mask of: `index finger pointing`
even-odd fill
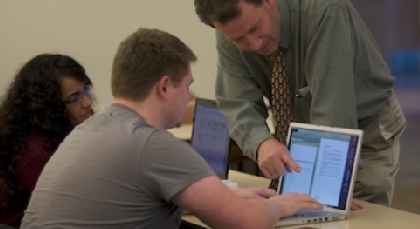
[[[300,166],[298,164],[290,155],[291,154],[285,153],[284,153],[282,157],[284,164],[288,165],[292,169],[297,172],[300,172],[301,170]]]

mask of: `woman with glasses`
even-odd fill
[[[18,228],[29,200],[31,193],[44,166],[63,140],[77,124],[81,123],[92,115],[92,100],[91,96],[92,82],[81,65],[69,56],[63,55],[43,54],[35,57],[23,65],[10,85],[0,104],[0,224],[5,224]]]

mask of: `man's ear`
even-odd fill
[[[161,97],[165,99],[167,98],[167,93],[168,87],[170,83],[170,78],[167,76],[163,76],[158,82],[157,84],[158,94]]]

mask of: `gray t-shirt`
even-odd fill
[[[44,169],[38,181],[25,214],[21,229],[44,228],[117,228],[177,228],[180,222],[181,210],[170,201],[177,193],[201,179],[215,174],[206,162],[191,148],[189,144],[176,138],[165,130],[156,129],[147,124],[145,120],[134,111],[120,104],[112,104],[79,125],[65,139]]]

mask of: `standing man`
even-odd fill
[[[299,166],[289,155],[284,145],[284,141],[290,121],[309,123],[346,128],[363,129],[365,133],[361,156],[363,167],[359,170],[353,195],[362,200],[387,206],[391,205],[400,152],[399,138],[407,123],[392,88],[394,80],[390,73],[370,32],[352,5],[348,0],[228,0],[195,0],[195,10],[202,22],[216,29],[216,36],[218,57],[216,87],[216,96],[219,108],[228,117],[231,136],[243,150],[244,154],[256,161],[266,177],[275,178],[292,169],[299,172]],[[265,121],[268,115],[263,100],[264,95],[269,99],[276,125],[276,138],[271,135]]]
[[[271,189],[239,189],[229,190],[214,173],[203,159],[192,148],[189,144],[175,137],[165,130],[178,126],[187,103],[191,97],[188,89],[194,80],[189,65],[197,59],[194,53],[178,38],[161,30],[141,28],[123,40],[113,60],[111,85],[114,102],[91,117],[73,130],[60,146],[41,174],[23,219],[22,229],[51,228],[93,229],[114,228],[127,228],[150,229],[159,228],[176,229],[181,223],[181,209],[186,209],[213,228],[273,228],[281,217],[290,216],[303,209],[322,209],[322,205],[308,195],[293,193],[279,196]]]

